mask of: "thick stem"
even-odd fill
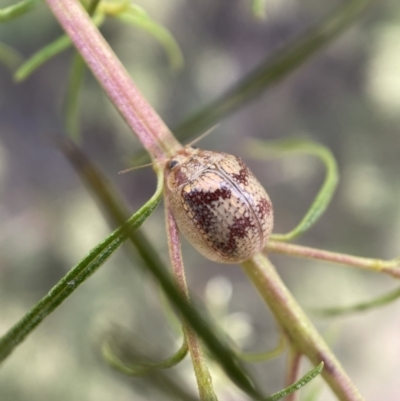
[[[307,356],[314,365],[318,365],[322,360],[325,365],[322,374],[334,392],[341,401],[360,401],[364,400],[351,380],[316,329],[295,300],[278,275],[274,267],[268,259],[261,254],[258,254],[250,260],[242,264],[245,271],[263,298],[270,308],[278,322],[294,347],[301,353]]]
[[[400,258],[389,260],[374,259],[327,251],[320,249],[312,248],[294,244],[290,244],[278,241],[270,240],[265,249],[268,252],[273,252],[311,259],[323,260],[335,263],[342,264],[358,268],[379,272],[383,272],[392,275],[393,277],[400,278]]]
[[[68,35],[83,58],[131,129],[135,132],[142,144],[154,159],[160,160],[176,152],[181,146],[155,111],[146,100],[134,84],[123,66],[91,20],[88,14],[77,0],[46,0],[53,13]]]

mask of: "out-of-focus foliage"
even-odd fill
[[[378,2],[350,31],[275,88],[224,121],[216,131],[199,145],[203,147],[238,154],[245,158],[243,142],[249,136],[271,139],[302,134],[328,145],[338,159],[341,176],[338,192],[325,217],[302,241],[309,245],[373,257],[391,258],[399,253],[400,234],[399,177],[400,166],[399,59],[395,40],[400,24],[400,3],[396,0]],[[0,64],[0,331],[5,332],[74,264],[109,233],[103,217],[65,160],[48,139],[47,133],[64,131],[62,108],[70,54],[63,54],[46,64],[22,84],[16,85],[9,70]],[[187,66],[178,76],[171,73],[162,49],[150,36],[113,21],[107,21],[102,30],[145,95],[171,126],[177,126],[185,117],[217,97],[269,55],[325,15],[334,2],[298,1],[266,2],[266,20],[255,21],[247,2],[191,2],[146,0],[137,3],[171,32],[181,47]],[[0,400],[122,400],[170,399],[139,380],[128,381],[113,373],[98,359],[97,339],[112,322],[123,323],[149,343],[162,347],[166,356],[175,345],[175,337],[163,315],[155,285],[120,252],[73,296],[4,364],[0,378]],[[335,351],[368,399],[398,399],[399,358],[392,352],[398,345],[399,306],[395,303],[385,308],[319,325],[323,331],[340,330]],[[154,174],[147,169],[120,176],[115,173],[124,168],[124,159],[140,147],[89,74],[84,82],[81,103],[83,146],[131,203],[133,211],[143,204],[154,188]],[[189,286],[200,297],[216,275],[224,276],[233,290],[223,324],[250,351],[274,348],[278,335],[273,321],[238,268],[215,265],[192,252],[188,244],[183,253],[187,262]],[[393,281],[370,273],[358,272],[329,265],[275,257],[281,274],[302,305],[314,306],[349,305],[382,293],[397,285]],[[313,161],[299,157],[289,161],[263,163],[247,160],[268,191],[275,205],[277,232],[285,232],[300,219],[322,179]],[[17,49],[26,59],[62,33],[43,4],[19,19],[0,25],[0,42]],[[167,257],[161,209],[144,226],[157,247]],[[242,398],[215,366],[213,375],[219,397],[233,400]],[[281,389],[281,370],[264,365],[255,371],[269,389]],[[173,373],[194,388],[189,361]],[[323,392],[320,399],[333,400],[331,395]]]
[[[0,9],[0,23],[6,22],[15,19],[31,10],[37,0],[22,0],[24,1],[17,2],[6,7]]]
[[[12,71],[18,67],[22,62],[22,58],[18,51],[17,51],[9,46],[5,45],[4,43],[0,43],[0,63],[7,67]]]

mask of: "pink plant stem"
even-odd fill
[[[288,338],[291,344],[298,352],[307,356],[313,365],[318,365],[322,360],[324,363],[323,376],[340,401],[363,401],[363,398],[341,365],[311,322],[284,284],[271,263],[263,254],[259,253],[248,261],[242,263],[242,267],[257,289],[264,300],[269,306],[277,321]]]
[[[154,160],[161,160],[177,151],[181,146],[155,111],[145,99],[132,81],[127,72],[110,47],[93,23],[81,4],[76,0],[46,0],[49,7],[72,41],[79,52],[110,98],[113,103],[133,131]]]
[[[300,257],[327,261],[335,263],[347,265],[358,268],[379,272],[383,272],[391,275],[397,278],[400,278],[400,262],[399,258],[390,260],[373,259],[360,257],[313,248],[303,246],[294,244],[290,244],[283,242],[270,240],[267,245],[266,250],[268,252],[272,252]]]
[[[200,396],[201,401],[218,401],[214,392],[212,384],[212,379],[207,366],[198,336],[188,323],[184,321],[183,326],[184,335],[192,360]],[[174,218],[168,205],[168,201],[166,198],[165,203],[165,209],[168,237],[168,243],[174,279],[178,288],[184,297],[189,301],[189,294],[186,282],[180,243],[179,232]]]
[[[298,379],[302,355],[295,348],[291,347],[290,349],[288,371],[286,381],[286,386],[289,386],[296,382]],[[295,401],[298,397],[298,392],[294,392],[290,394],[285,398],[285,401]]]

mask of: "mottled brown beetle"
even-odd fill
[[[250,258],[264,248],[273,227],[273,211],[271,202],[265,190],[249,169],[239,157],[227,154],[185,147],[177,152],[166,164],[166,182],[165,189],[171,209],[180,230],[189,242],[202,254],[207,258],[220,263],[240,263]]]

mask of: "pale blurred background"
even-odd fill
[[[275,206],[275,232],[285,232],[294,226],[304,214],[321,182],[323,171],[320,163],[306,157],[265,163],[253,160],[243,151],[246,137],[277,139],[301,135],[329,146],[339,162],[341,181],[331,206],[318,224],[300,240],[302,244],[369,257],[390,258],[400,255],[400,3],[396,0],[386,0],[373,5],[353,27],[289,77],[223,121],[214,132],[198,145],[204,148],[237,154],[245,159],[267,189]],[[0,64],[0,333],[4,333],[98,242],[111,232],[98,207],[62,154],[52,145],[48,134],[64,132],[62,109],[72,50],[50,61],[20,85],[13,82],[11,72]],[[111,370],[99,357],[99,337],[115,323],[128,327],[139,341],[145,338],[150,350],[161,349],[165,358],[180,342],[164,316],[156,283],[120,250],[48,319],[3,363],[0,374],[0,401],[165,400],[173,399],[145,385],[142,379],[131,380]],[[169,29],[181,47],[186,67],[179,73],[172,73],[160,44],[147,34],[112,20],[101,29],[141,90],[171,128],[225,91],[268,56],[326,15],[339,2],[310,0],[267,0],[267,20],[257,21],[251,14],[249,1],[223,1],[138,1],[155,20]],[[366,399],[392,401],[400,400],[400,306],[397,302],[379,309],[335,319],[314,319]],[[234,339],[248,351],[272,349],[277,341],[277,332],[270,314],[238,266],[216,265],[202,258],[185,242],[184,253],[190,290],[226,317],[219,319]],[[121,176],[116,173],[129,166],[127,160],[140,146],[89,73],[87,74],[81,99],[82,147],[125,197],[134,212],[153,192],[155,180],[150,167]],[[394,278],[323,263],[273,256],[280,274],[302,306],[313,307],[346,305],[374,298],[397,287]],[[62,33],[44,3],[26,16],[0,27],[0,41],[18,49],[26,58]],[[283,387],[285,356],[250,368],[266,391],[273,392]],[[143,227],[167,262],[166,240],[162,226],[163,211],[161,206]],[[244,399],[215,367],[212,371],[220,401]],[[189,359],[173,373],[183,378],[194,388]],[[325,385],[317,400],[335,400]],[[302,400],[322,381],[304,390]],[[0,8],[13,3],[0,0]]]

